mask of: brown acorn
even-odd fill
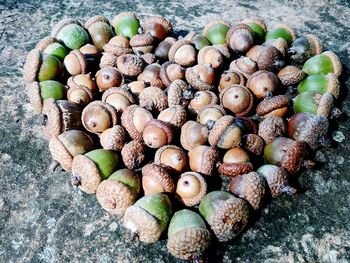
[[[139,97],[139,102],[140,106],[150,111],[160,112],[167,108],[168,105],[167,100],[168,100],[167,96],[163,90],[159,88],[151,86],[144,89],[140,92]]]
[[[277,96],[267,97],[257,105],[256,109],[256,113],[265,118],[270,116],[274,116],[283,117],[287,114],[289,106],[291,102],[290,98],[285,95],[279,95]]]
[[[218,100],[219,101],[217,96],[214,92],[205,90],[203,91],[198,91],[194,94],[193,98],[190,102],[188,106],[188,108],[192,113],[197,114],[200,110],[204,108],[205,106],[218,104]]]
[[[113,30],[108,19],[102,16],[98,15],[93,17],[92,17],[85,22],[84,26],[87,30],[88,31],[93,43],[97,48],[97,49],[102,50],[105,44],[109,42],[109,41],[113,36]]]
[[[268,46],[272,46],[278,49],[284,58],[288,55],[288,43],[284,40],[286,39],[280,38],[276,38],[278,39],[271,39],[267,41],[263,44],[264,47]]]
[[[124,163],[127,168],[132,169],[139,168],[142,164],[146,157],[145,154],[146,149],[145,144],[137,141],[132,141],[124,145],[121,151],[121,155]]]
[[[210,131],[208,139],[209,143],[211,146],[215,146],[222,149],[228,149],[239,145],[241,141],[242,136],[242,132],[240,128],[235,122],[234,117],[230,116],[231,115],[227,115],[222,117],[218,120],[216,122],[212,129]]]
[[[168,60],[168,54],[171,47],[176,41],[176,39],[172,37],[168,37],[163,40],[163,41],[159,43],[154,52],[155,56],[161,60],[165,61]]]
[[[145,63],[149,65],[157,62],[157,60],[156,56],[152,53],[145,53],[147,54],[142,54],[141,57],[145,62]]]
[[[258,125],[256,122],[256,121],[249,117],[235,117],[235,120],[236,124],[240,126],[244,134],[250,134],[248,133],[257,134],[258,132]]]
[[[149,17],[142,22],[142,27],[145,33],[149,33],[160,41],[164,40],[166,37],[171,35],[173,30],[172,24],[164,17],[162,16],[157,15]]]
[[[217,149],[213,147],[211,147],[204,145],[200,145],[188,151],[189,163],[190,169],[195,172],[201,173],[208,176],[213,175],[214,170],[217,162],[219,158],[219,153]]]
[[[275,72],[275,71],[279,71],[285,64],[282,53],[276,48],[273,46],[266,46],[260,53],[257,60],[257,65],[260,71],[261,70],[265,70]]]
[[[114,67],[109,66],[101,69],[96,73],[96,82],[100,92],[102,92],[112,87],[118,87],[124,84],[124,79],[123,75],[118,69]]]
[[[171,61],[167,61],[162,65],[160,69],[159,76],[161,79],[164,85],[167,87],[176,80],[181,80],[185,79],[185,72],[186,72],[185,68],[176,63]]]
[[[291,85],[295,85],[302,81],[305,77],[306,76],[305,72],[298,68],[299,67],[291,66],[286,66],[279,71],[278,76],[278,77],[283,85],[286,86]]]
[[[145,127],[143,131],[143,139],[146,145],[151,148],[159,148],[163,146],[171,143],[173,139],[173,132],[171,124],[164,122],[160,120],[153,119],[145,123]]]
[[[185,39],[180,39],[173,44],[169,50],[168,55],[170,61],[173,61],[182,66],[187,67],[194,65],[196,63],[197,55],[196,49],[191,45],[190,41],[189,41]]]
[[[107,103],[100,101],[93,101],[85,107],[82,113],[82,122],[86,130],[92,133],[101,133],[105,130],[114,126],[117,124],[117,113],[115,109]]]
[[[252,171],[253,170],[253,166],[248,155],[246,151],[239,147],[234,147],[236,148],[232,148],[226,152],[223,158],[223,160],[221,164],[219,164],[218,169],[219,173],[225,176],[233,177],[242,174],[246,174]]]
[[[146,84],[142,81],[133,81],[129,83],[128,82],[127,87],[132,94],[137,98],[142,90],[146,88]]]
[[[247,88],[249,88],[257,98],[262,99],[267,97],[270,93],[274,93],[278,90],[279,82],[278,77],[273,73],[269,71],[263,70],[259,70],[250,76],[247,80],[247,85],[246,83]]]
[[[226,38],[226,42],[229,47],[233,50],[242,53],[244,53],[249,50],[252,46],[254,42],[254,34],[250,27],[248,25],[244,24],[238,24],[238,25],[231,27],[227,33]]]
[[[211,65],[203,64],[199,64],[189,68],[186,71],[185,75],[186,79],[191,86],[195,89],[200,90],[210,90],[214,89],[215,77],[215,72]]]
[[[204,178],[201,174],[194,172],[186,172],[182,174],[178,180],[176,188],[176,198],[181,202],[187,206],[191,207],[192,206],[198,205],[207,192],[207,184]]]
[[[258,156],[262,154],[264,149],[265,144],[263,138],[256,134],[247,134],[243,136],[243,145],[242,147],[246,150]]]
[[[144,33],[146,34],[140,34],[133,36],[130,40],[130,45],[132,48],[134,53],[137,54],[143,54],[150,53],[154,50],[157,40],[157,39],[150,34],[148,33]]]
[[[105,149],[117,151],[121,151],[126,141],[126,133],[125,129],[121,126],[120,125],[116,125],[111,128],[109,128],[103,131],[100,136],[100,142],[101,146]]]
[[[202,108],[198,113],[197,118],[197,122],[198,122],[203,125],[205,125],[210,129],[211,129],[217,120],[226,115],[226,113],[223,107],[219,105],[211,104]]]
[[[230,182],[229,191],[238,197],[245,200],[252,206],[254,210],[258,210],[261,206],[265,193],[265,183],[264,178],[255,172],[251,172],[247,174],[238,175],[232,178]]]
[[[168,105],[169,107],[180,106],[186,107],[190,103],[190,99],[194,96],[191,88],[187,83],[180,79],[177,79],[172,82],[167,89],[168,99]]]
[[[207,143],[208,137],[209,132],[207,127],[206,126],[194,121],[188,121],[183,126],[182,125],[180,138],[181,146],[188,151],[200,145],[203,145]]]
[[[160,112],[157,118],[162,121],[165,122],[169,123],[175,127],[177,128],[181,128],[186,121],[187,119],[187,113],[185,108],[181,106],[173,106],[175,107],[170,107]]]
[[[135,103],[135,101],[132,95],[128,90],[126,86],[121,86],[123,87],[114,87],[110,88],[103,93],[102,97],[102,101],[109,104],[109,105],[113,106],[119,115],[129,106]]]
[[[218,89],[220,94],[226,87],[237,84],[238,85],[245,85],[245,78],[242,73],[239,72],[234,70],[226,70],[228,71],[224,71],[221,75],[219,84]]]
[[[157,164],[164,166],[179,174],[185,171],[188,167],[187,155],[181,148],[174,145],[165,145],[157,150],[154,157],[154,163]]]
[[[120,35],[112,37],[109,42],[103,46],[104,52],[100,61],[100,68],[106,67],[107,66],[111,66],[116,67],[117,65],[117,58],[122,55],[126,54],[130,54],[134,52],[133,51],[129,44],[129,40],[127,37]]]
[[[251,59],[247,57],[242,57],[238,59],[232,61],[229,67],[230,70],[234,70],[239,72],[245,76],[247,78],[259,69],[256,62]]]
[[[140,141],[142,140],[142,135],[145,125],[145,123],[152,119],[153,119],[153,117],[151,113],[147,110],[139,106],[134,104],[135,105],[131,105],[125,109],[124,110],[121,116],[121,123],[124,128],[125,128],[129,135],[133,140]]]
[[[271,143],[274,139],[278,137],[283,136],[286,134],[286,126],[283,119],[278,116],[272,115],[262,120],[259,124],[259,128],[258,135],[263,138],[266,144],[267,144]]]
[[[76,103],[82,105],[86,105],[92,101],[96,90],[96,86],[95,82],[90,73],[86,74],[81,74],[73,76],[72,76],[68,79],[67,84],[69,88],[67,94],[67,98],[68,100]]]
[[[95,45],[89,44],[87,44],[78,49],[84,56],[86,59],[88,63],[88,67],[92,69],[95,69],[95,66],[96,68],[98,63],[97,63],[100,59],[102,55],[101,51],[98,50]]]
[[[211,46],[207,46],[205,47],[204,47],[199,50],[197,58],[198,64],[204,64],[209,65],[214,69],[220,68],[223,64],[224,60],[224,58],[222,54],[216,47]]]
[[[253,46],[247,51],[246,56],[247,57],[256,62],[257,62],[258,58],[258,57],[260,53],[264,48],[264,46],[260,45],[255,45]]]
[[[64,62],[63,62],[66,69],[69,74],[72,75],[84,74],[88,73],[88,63],[84,55],[81,51],[77,50],[73,50],[64,58]]]
[[[126,54],[119,56],[117,59],[117,67],[122,74],[131,77],[135,77],[142,73],[144,67],[146,66],[144,60],[140,57],[136,55],[132,54]]]
[[[226,109],[230,110],[236,116],[244,116],[248,114],[252,108],[253,104],[253,96],[249,90],[244,86],[240,85],[233,85],[224,89],[220,94],[220,101],[222,106]]]
[[[154,64],[147,65],[144,69],[142,73],[137,77],[137,80],[142,81],[143,81],[147,84],[146,85],[154,86],[163,89],[165,88],[165,86],[162,81],[160,77],[160,72],[161,66],[157,63],[152,63]]]
[[[175,185],[173,180],[167,169],[161,165],[153,164],[146,164],[142,169],[142,187],[146,196],[147,195],[158,193],[171,193],[175,191]]]

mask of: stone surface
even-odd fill
[[[109,215],[101,209],[94,196],[83,194],[71,187],[68,174],[64,172],[50,172],[48,168],[51,162],[46,141],[40,125],[40,117],[33,114],[26,95],[21,69],[27,52],[34,47],[37,41],[50,33],[52,26],[62,18],[73,17],[83,21],[94,15],[103,14],[110,18],[122,11],[133,11],[143,16],[154,13],[164,15],[174,23],[175,28],[185,31],[189,29],[200,31],[204,24],[212,19],[222,18],[234,24],[247,17],[256,16],[264,19],[270,25],[279,21],[287,23],[301,32],[309,32],[318,35],[327,49],[335,51],[340,57],[346,69],[342,77],[342,99],[346,97],[349,80],[350,25],[349,21],[350,7],[349,1],[317,0],[302,1],[298,0],[244,1],[231,0],[219,1],[182,0],[178,1],[153,0],[149,1],[84,1],[80,0],[60,1],[2,1],[0,3],[0,153],[0,262],[180,262],[167,253],[164,240],[150,246],[125,240],[120,220]],[[320,150],[315,156],[323,165],[317,170],[303,173],[299,180],[303,191],[293,197],[280,197],[267,204],[248,229],[239,238],[224,244],[216,245],[211,252],[210,262],[350,262],[350,194],[349,158],[350,148],[350,126],[348,121],[341,121],[338,128],[346,138],[334,148]],[[349,100],[343,102],[342,110],[349,116],[350,104]]]

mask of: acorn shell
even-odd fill
[[[271,39],[267,41],[262,45],[265,46],[272,46],[276,48],[281,53],[283,57],[286,57],[288,54],[288,43],[284,40],[286,39],[280,38],[276,38],[278,39]]]
[[[155,56],[160,59],[164,61],[167,61],[168,59],[168,54],[171,47],[176,41],[176,39],[172,37],[168,37],[163,40],[163,41],[159,43],[154,52]]]
[[[132,169],[138,168],[146,158],[145,153],[146,148],[144,144],[140,142],[136,141],[132,141],[124,145],[121,151],[121,155],[124,163],[127,168]]]
[[[284,136],[286,132],[286,126],[283,119],[281,117],[272,115],[266,118],[259,123],[259,128],[258,135],[263,138],[266,144],[268,144],[272,142],[275,138],[282,136]]]
[[[146,144],[149,147],[154,148],[150,146],[152,145],[146,141],[145,140],[145,132],[146,128],[154,126],[162,130],[166,136],[166,144],[170,144],[172,142],[173,138],[173,132],[172,125],[163,121],[156,119],[151,119],[145,123],[145,128],[143,132],[143,138]]]
[[[296,34],[294,30],[286,24],[278,23],[272,28],[274,29],[269,30],[266,35],[265,40],[280,38],[280,37],[285,39],[289,44],[293,42],[296,38]]]
[[[221,75],[218,89],[220,94],[226,87],[236,84],[245,86],[245,78],[242,73],[239,72],[235,70],[226,70],[228,71],[224,71]]]
[[[76,87],[72,87],[68,89],[67,94],[67,100],[78,104],[83,106],[89,104],[92,100],[93,102],[93,94],[91,90],[83,86],[80,86]]]
[[[154,15],[146,19],[142,22],[142,26],[145,30],[149,25],[156,24],[158,24],[162,26],[164,29],[166,33],[166,35],[171,35],[173,30],[173,26],[172,25],[165,17],[158,15]]]
[[[175,191],[175,186],[174,182],[172,178],[168,172],[163,166],[155,164],[146,164],[142,169],[142,185],[146,196],[147,195],[156,193],[160,193],[164,192],[171,193]],[[148,178],[147,183],[147,185],[150,181],[152,182],[150,186],[153,188],[154,187],[159,187],[163,189],[159,192],[154,189],[148,189],[148,187],[146,187],[146,178]],[[155,185],[159,185],[160,186],[155,186]]]
[[[328,92],[332,94],[336,99],[339,97],[340,89],[340,82],[338,78],[335,74],[331,73],[330,73],[326,75],[312,75],[307,77],[302,81],[300,83],[298,87],[298,92],[300,93],[310,91],[316,92],[322,94],[326,92]]]
[[[101,69],[109,66],[113,67],[117,67],[117,62],[118,56],[115,55],[110,53],[104,52],[100,60],[99,66]]]
[[[321,54],[323,50],[322,45],[318,37],[314,35],[310,34],[303,36],[301,36],[294,41],[291,45],[290,49],[288,51],[290,55],[290,59],[295,63],[301,65],[307,60],[313,56]]]
[[[160,71],[161,67],[158,63],[155,63],[148,65],[144,68],[143,72],[139,75],[138,74],[137,80],[142,81],[143,81],[148,85],[157,87],[163,89],[165,88],[165,86],[162,81],[162,80],[160,77]]]
[[[199,110],[197,117],[197,122],[201,123],[202,125],[206,125],[210,128],[212,128],[212,126],[217,120],[226,115],[226,113],[223,107],[219,105],[211,104],[208,105]],[[215,113],[214,115],[212,114]]]
[[[244,19],[241,23],[248,25],[253,32],[254,34],[254,41],[257,42],[264,42],[265,36],[267,32],[267,27],[264,21],[260,19],[256,18],[246,18],[248,19]]]
[[[142,73],[144,66],[145,68],[145,63],[143,59],[140,57],[136,55],[132,54],[126,54],[119,56],[117,59],[117,66],[121,73],[127,76],[133,77],[137,76]]]
[[[160,112],[157,118],[162,121],[167,122],[171,124],[175,127],[177,128],[181,128],[186,121],[187,119],[187,113],[185,108],[181,106],[173,106],[175,107],[170,107]]]
[[[126,37],[131,38],[137,34],[140,27],[139,21],[137,17],[134,13],[130,12],[122,12],[113,18],[112,22],[116,35],[122,35]]]
[[[262,99],[267,97],[269,93],[275,93],[278,91],[279,87],[279,81],[277,76],[273,73],[269,71],[263,70],[258,70],[250,76],[248,77],[246,85],[252,92],[257,98]]]
[[[187,106],[192,95],[192,92],[190,88],[185,81],[179,79],[174,81],[173,81],[167,89],[168,99],[168,105],[169,107],[180,106],[186,107]]]
[[[139,102],[140,106],[150,111],[153,111],[160,112],[166,109],[168,105],[168,100],[167,96],[163,90],[159,88],[155,87],[148,87],[146,88],[140,92],[139,97]]]
[[[192,171],[196,172],[201,173],[208,176],[212,175],[214,174],[212,174],[215,168],[215,166],[219,158],[219,153],[217,149],[216,148],[203,145],[200,145],[190,150],[188,154],[189,158],[190,167]],[[191,163],[191,161],[194,162],[199,162],[196,166],[199,168],[195,168]],[[202,155],[197,155],[198,149],[200,154]]]
[[[64,60],[64,58],[68,53],[68,51],[62,44],[58,42],[56,38],[49,36],[47,36],[41,40],[36,44],[36,48],[40,50],[41,52],[45,54],[49,54],[53,55],[62,61]]]
[[[285,63],[284,62],[282,53],[276,48],[273,46],[270,46],[263,48],[259,55],[257,61],[257,65],[260,70],[264,70],[271,71],[273,72],[278,70],[283,67]]]
[[[225,21],[220,19],[216,20],[214,20],[207,23],[203,30],[203,36],[207,38],[210,42],[212,44],[224,44],[226,39],[227,32],[230,28],[229,24]]]
[[[279,71],[278,76],[281,82],[284,86],[292,85],[296,85],[297,84],[304,79],[306,75],[305,75],[304,71],[303,71],[298,68],[294,66],[287,66],[285,67]]]
[[[123,147],[126,140],[126,133],[125,129],[121,126],[120,125],[116,125],[102,132],[100,136],[100,142],[101,146],[105,149],[117,151],[121,151]]]
[[[304,63],[303,70],[308,75],[315,75],[333,73],[338,77],[341,75],[342,71],[342,65],[339,58],[334,52],[330,51],[326,51],[321,54],[313,57],[308,60]]]
[[[266,117],[273,116],[277,116],[282,117],[287,113],[289,105],[290,105],[291,101],[286,95],[277,95],[279,96],[268,97],[266,98],[258,104],[256,109],[256,113],[266,118]]]
[[[112,38],[111,38],[108,43],[104,45],[103,49],[105,52],[105,53],[113,55],[117,57],[125,54],[129,54],[133,53],[133,51],[129,44],[129,40],[125,37],[121,36],[116,36]]]
[[[188,108],[190,112],[194,114],[198,114],[203,108],[209,105],[214,105],[218,104],[219,100],[217,96],[214,92],[206,90],[202,91],[198,91],[195,93],[194,93],[193,97],[189,103]]]
[[[173,61],[182,66],[188,67],[194,65],[196,61],[196,56],[197,54],[195,49],[188,40],[184,39],[181,39],[177,41],[170,47],[168,54],[169,60]],[[184,48],[187,48],[187,52],[191,52],[189,54],[185,54],[183,51]]]

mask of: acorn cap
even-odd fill
[[[108,43],[103,46],[103,50],[107,53],[108,53],[117,57],[122,55],[127,54],[133,53],[133,51],[131,47],[129,45],[129,40],[125,43],[122,44],[118,42],[118,41],[121,36],[116,36],[112,38],[111,38]]]
[[[193,167],[191,167],[191,170],[195,172],[201,173],[208,176],[211,176],[215,168],[216,162],[218,161],[219,157],[219,153],[217,149],[216,148],[202,145],[200,145],[190,150],[188,154],[189,155],[190,163],[191,163],[191,155],[196,152],[196,148],[201,147],[205,147],[205,149],[202,154],[201,156],[193,156],[192,159],[193,157],[198,158],[200,158],[200,164],[199,169],[193,170]]]
[[[50,45],[56,43],[58,43],[57,39],[53,37],[49,36],[46,36],[46,37],[40,40],[36,45],[36,49],[38,49],[42,52],[44,52],[45,49]]]
[[[108,25],[110,25],[110,23],[108,19],[103,16],[99,15],[95,15],[97,16],[94,16],[90,18],[85,22],[84,27],[87,29],[89,29],[90,26],[94,24],[99,22],[106,23]]]
[[[178,199],[187,206],[191,207],[192,206],[198,205],[207,192],[207,184],[204,178],[201,174],[194,172],[186,172],[182,174],[181,175],[179,179],[178,179],[176,191],[176,195],[177,199]],[[179,188],[181,187],[181,183],[183,183],[187,185],[190,184],[185,180],[186,176],[191,176],[195,177],[196,182],[199,184],[199,189],[195,192],[188,193],[189,196],[180,195],[178,192]]]
[[[52,37],[56,38],[56,37],[63,27],[64,27],[71,24],[75,24],[81,27],[83,27],[83,25],[77,20],[69,18],[59,21],[52,29],[51,34]]]
[[[278,76],[281,82],[284,86],[294,85],[297,84],[304,79],[306,75],[305,72],[294,66],[287,66],[285,67],[279,71]]]
[[[144,89],[140,92],[139,97],[139,102],[140,106],[150,111],[155,111],[160,112],[166,109],[168,105],[167,100],[168,100],[167,96],[163,90],[157,87],[155,87],[151,86]]]
[[[106,130],[101,134],[100,139],[101,146],[105,149],[107,149],[117,151],[121,151],[123,147],[126,140],[126,133],[125,129],[122,126],[118,125],[113,126],[113,127]]]
[[[100,174],[99,170],[93,161],[87,157],[83,155],[78,155],[74,157],[72,165],[72,183],[85,193],[92,194],[96,193],[98,186],[102,180]]]
[[[49,144],[49,148],[52,158],[58,162],[59,162],[62,168],[67,171],[70,172],[72,168],[72,164],[74,156],[72,156],[64,145],[57,137],[58,136],[55,136],[50,139]]]
[[[305,37],[308,39],[310,44],[311,44],[314,55],[318,55],[322,53],[323,49],[320,39],[315,35],[311,34],[307,34]]]
[[[187,99],[184,93],[184,92],[188,91],[189,95],[190,93],[190,89],[186,82],[180,79],[178,79],[174,81],[168,86],[167,92],[168,96],[168,106],[170,107],[179,105],[182,106],[187,106],[189,102],[189,98]]]
[[[286,107],[288,107],[291,101],[286,95],[276,95],[278,96],[268,97],[266,98],[259,103],[256,109],[256,113],[262,116],[267,117],[274,115],[274,111]],[[276,116],[278,116],[277,113]]]
[[[43,104],[43,100],[41,96],[41,91],[40,87],[39,82],[35,81],[28,84],[27,85],[27,93],[30,100],[31,105],[33,110],[37,113],[41,113],[42,112]]]
[[[144,47],[149,47],[149,49],[153,49],[153,45],[155,44],[156,40],[156,38],[149,34],[140,34],[133,36],[130,40],[130,45],[133,49],[135,53],[135,49],[133,48]],[[145,53],[149,53],[147,52],[142,52]]]
[[[161,192],[164,192],[171,193],[175,191],[175,186],[174,182],[167,169],[164,167],[160,165],[154,164],[146,164],[142,169],[142,183],[145,194],[146,195],[153,194],[159,192],[155,189],[148,189],[147,185],[150,179],[152,182],[150,185],[151,188],[158,188],[158,187],[162,188]],[[148,179],[147,181],[146,183],[146,179]],[[155,186],[158,185],[160,186]]]
[[[187,113],[185,108],[181,106],[177,105],[179,106],[170,107],[164,110],[159,114],[157,119],[167,122],[171,124],[177,128],[181,128],[186,121],[187,119]]]
[[[65,67],[69,74],[73,75],[84,74],[88,73],[88,63],[84,55],[81,51],[77,50],[73,50],[65,57],[64,62]],[[79,63],[79,68],[77,68],[77,64],[75,63]]]
[[[333,107],[334,99],[333,95],[327,92],[323,94],[318,104],[317,112],[315,113],[318,115],[329,116]]]
[[[126,144],[125,144],[121,151],[121,155],[124,163],[127,168],[132,169],[138,168],[145,158],[145,150],[146,148],[144,144],[140,142],[136,141],[132,141]]]
[[[148,25],[156,24],[160,24],[165,30],[166,31],[166,35],[171,35],[173,30],[172,24],[164,17],[159,15],[154,15],[146,19],[142,22],[142,26],[143,28],[147,28]]]
[[[249,18],[244,19],[241,23],[246,24],[252,23],[256,24],[262,28],[265,33],[267,32],[267,27],[263,20],[251,17]]]
[[[286,40],[282,38],[278,38],[276,39],[271,39],[267,41],[262,45],[265,46],[272,46],[279,50],[281,54],[285,57],[288,55],[288,44]]]
[[[229,189],[234,195],[245,200],[252,206],[254,210],[258,210],[261,206],[265,193],[265,183],[263,177],[259,176],[256,172],[249,172],[251,173],[236,176],[231,179]]]
[[[230,51],[226,43],[222,44],[220,44],[212,45],[212,46],[219,50],[221,54],[222,54],[224,58],[229,59],[230,59],[231,55]]]
[[[228,163],[227,163],[226,162],[219,164],[218,171],[219,173],[225,176],[232,177],[242,174],[246,174],[252,171],[253,169],[253,165],[249,162]]]
[[[165,86],[168,87],[172,82],[168,76],[167,71],[168,66],[173,65],[171,64],[176,64],[176,63],[172,61],[168,61],[163,64],[162,64],[159,74],[159,76]]]
[[[198,64],[209,64],[214,68],[218,68],[222,65],[224,60],[223,55],[218,48],[211,46],[205,46],[198,51],[197,58]],[[209,56],[209,58],[206,57]],[[214,55],[215,53],[215,57]]]
[[[331,93],[336,99],[339,97],[340,89],[340,82],[338,78],[335,74],[330,73],[326,75],[326,77],[328,84],[327,92]]]
[[[263,138],[258,135],[254,134],[248,134],[244,136],[243,135],[244,143],[244,149],[256,155],[261,155],[263,152],[265,144]]]
[[[243,131],[244,135],[245,134],[251,133],[256,134],[258,133],[258,126],[257,124],[252,118],[248,117],[235,117],[235,120],[236,124],[240,126]]]
[[[24,72],[23,71],[24,78],[27,83],[30,83],[37,80],[37,78],[40,68],[42,64],[42,60],[43,60],[41,51],[38,49],[32,49],[27,55],[25,64],[24,64],[23,68]]]
[[[266,144],[268,144],[272,142],[275,138],[282,136],[286,133],[286,126],[283,119],[281,117],[272,115],[273,116],[269,116],[263,120],[259,123],[259,128],[258,135],[263,138]]]
[[[137,76],[142,73],[145,64],[144,60],[140,57],[136,55],[132,54],[126,54],[119,56],[117,59],[117,66],[120,72],[127,76],[133,77]]]
[[[147,64],[149,65],[157,62],[157,59],[155,55],[151,53],[145,53],[147,54],[142,54],[141,56],[142,58],[146,63]]]
[[[333,68],[333,72],[338,78],[341,75],[342,71],[342,66],[341,62],[339,58],[334,52],[330,51],[326,51],[321,54],[328,56],[330,60],[331,60]]]
[[[281,160],[281,166],[289,172],[289,174],[293,175],[297,173],[303,165],[304,163],[304,158],[306,155],[306,146],[305,142],[301,141],[292,141],[288,146],[285,153],[282,157]]]
[[[145,129],[148,127],[153,126],[157,127],[163,130],[166,135],[166,140],[168,145],[169,144],[172,142],[173,138],[173,132],[172,125],[163,121],[157,119],[153,119],[148,121],[145,123]]]

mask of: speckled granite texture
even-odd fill
[[[149,14],[161,14],[170,19],[178,30],[200,30],[210,19],[223,18],[233,24],[253,15],[262,18],[270,25],[278,21],[285,22],[301,32],[310,32],[318,35],[327,49],[334,50],[340,57],[346,70],[342,77],[345,98],[349,86],[350,18],[350,1],[315,0],[255,1],[234,0],[214,1],[166,1],[162,0],[140,1],[83,1],[79,0],[63,1],[2,1],[0,3],[0,216],[0,262],[161,262],[180,262],[167,253],[164,240],[150,246],[124,240],[124,234],[119,220],[109,215],[101,209],[95,198],[81,193],[71,187],[67,172],[49,172],[50,158],[46,141],[40,126],[40,118],[31,111],[27,98],[20,68],[23,64],[27,52],[32,49],[37,41],[50,33],[51,27],[62,18],[72,17],[84,20],[94,15],[103,14],[109,18],[122,11],[133,11],[143,16]],[[320,150],[316,156],[323,164],[319,170],[306,172],[299,177],[304,191],[293,197],[281,197],[266,205],[261,214],[246,232],[231,242],[219,245],[211,251],[210,262],[350,262],[350,178],[349,174],[350,136],[349,121],[342,121],[338,128],[346,137],[336,148]],[[346,115],[350,114],[350,101],[345,100],[342,108]]]

